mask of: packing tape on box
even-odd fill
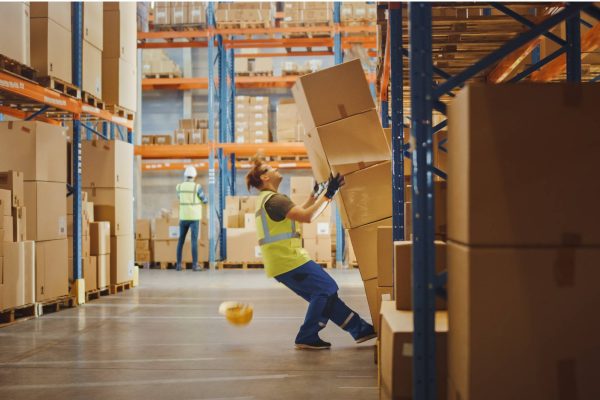
[[[575,285],[575,252],[577,247],[581,245],[581,235],[569,233],[564,233],[561,240],[562,245],[558,250],[554,265],[554,275],[556,283],[558,287],[571,287]]]
[[[558,395],[558,400],[579,400],[577,389],[576,359],[565,359],[563,360],[559,360],[557,364],[557,373]]]

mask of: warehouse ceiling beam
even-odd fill
[[[303,143],[299,142],[287,143],[280,143],[271,142],[267,143],[255,144],[249,143],[245,144],[235,143],[214,143],[214,149],[223,149],[224,154],[231,154],[235,153],[237,157],[251,157],[257,154],[265,156],[307,156],[306,148]],[[211,145],[207,144],[189,144],[185,145],[147,145],[135,146],[135,155],[139,155],[144,159],[201,159],[208,158]]]

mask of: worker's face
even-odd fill
[[[270,166],[266,166],[265,171],[262,176],[262,179],[267,182],[274,186],[276,188],[278,188],[282,180],[282,176],[277,169]]]

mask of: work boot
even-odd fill
[[[330,349],[331,347],[331,343],[326,342],[321,339],[317,337],[318,338],[314,341],[304,343],[296,342],[295,344],[295,348],[301,350],[321,350]]]
[[[204,269],[200,267],[196,264],[194,264],[193,267],[193,271],[197,271],[195,272],[201,271]]]
[[[359,334],[355,341],[357,344],[362,343],[369,340],[377,337],[377,335],[374,330],[373,326],[363,321],[361,321],[361,329]]]
[[[176,266],[176,271],[181,271],[182,269],[181,263],[177,263]]]

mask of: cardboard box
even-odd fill
[[[7,205],[10,207],[24,207],[24,176],[22,172],[18,171],[10,171],[6,172],[0,172],[0,189],[7,190],[11,190],[12,205]],[[0,201],[3,199],[0,197]]]
[[[260,249],[258,242],[257,234],[255,230],[243,228],[234,228],[226,230],[227,238],[227,260],[233,262],[246,262],[259,261],[261,260]]]
[[[0,210],[1,210],[0,214],[3,216],[11,216],[12,214],[12,210],[11,206],[12,202],[12,196],[11,191],[2,189],[0,189]],[[0,225],[1,228],[4,225]]]
[[[152,235],[152,239],[157,240],[165,240],[178,239],[180,230],[178,218],[160,218],[155,220],[154,230]]]
[[[2,224],[3,228],[2,227],[3,235],[3,241],[8,242],[13,242],[14,240],[14,231],[12,228],[13,224],[13,220],[12,216],[3,216],[2,220]]]
[[[37,241],[63,239],[67,238],[66,195],[66,187],[64,183],[50,182],[25,182],[24,186],[25,192],[25,203],[28,215],[26,233],[27,239]]]
[[[98,289],[97,278],[98,273],[97,268],[97,258],[94,256],[89,256],[91,257],[85,258],[82,266],[83,270],[83,276],[85,283],[85,288],[86,292],[89,291]]]
[[[381,383],[380,392],[380,399],[407,399],[412,398],[413,392],[412,384],[413,380],[413,313],[409,311],[399,311],[395,309],[392,302],[386,302],[382,303],[381,321],[380,349],[381,361],[379,366]],[[448,346],[448,314],[444,312],[436,312],[435,319],[436,373],[437,399],[443,400],[447,399],[447,385],[446,381],[448,366],[447,350]]]
[[[378,301],[377,300],[377,277],[369,280],[363,281],[364,286],[368,305],[372,323],[376,332],[379,332],[379,311],[377,308]]]
[[[188,10],[188,23],[193,24],[201,24],[205,23],[206,19],[206,12],[204,4],[201,2],[187,2]]]
[[[5,242],[1,244],[3,247],[3,282],[2,297],[1,301],[2,305],[1,309],[16,307],[24,304],[24,288],[25,280],[24,261],[25,259],[23,242]]]
[[[449,334],[449,379],[453,387],[451,399],[507,399],[511,398],[546,399],[570,398],[593,399],[600,395],[600,389],[597,384],[596,364],[600,356],[598,341],[600,326],[597,319],[588,317],[596,314],[600,298],[596,285],[600,272],[598,265],[600,249],[579,247],[513,248],[467,247],[449,241],[448,246],[448,302],[451,327]],[[506,332],[511,333],[508,346]]]
[[[315,260],[323,262],[330,262],[332,259],[332,241],[330,235],[323,235],[317,236],[316,243],[316,256]]]
[[[83,2],[83,39],[100,51],[101,54],[103,48],[103,2]],[[85,74],[85,62],[83,70]],[[114,27],[110,27],[110,29],[114,29]]]
[[[35,275],[35,270],[36,266],[35,261],[35,241],[23,241],[24,255],[24,291],[23,289],[24,297],[23,304],[33,304],[35,301],[36,286]]]
[[[369,280],[377,278],[378,270],[378,227],[392,226],[392,218],[387,218],[357,228],[349,229],[349,233],[352,244],[359,266],[359,270],[363,281]]]
[[[150,250],[136,250],[135,253],[135,259],[136,263],[148,263],[153,261],[152,254]],[[134,273],[135,275],[135,270]]]
[[[154,144],[154,137],[149,135],[143,135],[141,139],[142,141],[142,145],[147,145]]]
[[[72,23],[71,16],[71,2],[53,2],[30,2],[31,18],[49,18],[64,28],[70,31]]]
[[[150,246],[150,240],[136,240],[135,243],[135,247],[136,253],[139,251],[150,251],[151,247]]]
[[[130,235],[111,236],[111,252],[110,256],[111,274],[111,284],[124,283],[133,279],[134,253],[133,234],[128,234]]]
[[[378,226],[376,234],[377,236],[377,271],[378,285],[381,287],[394,287],[394,265],[393,261],[394,255],[393,228],[392,226]]]
[[[95,219],[99,221],[109,221],[111,225],[111,235],[122,235],[129,234],[133,235],[133,197],[131,189],[113,188],[94,188],[88,189],[89,197],[94,203],[94,209]]]
[[[157,25],[167,25],[171,23],[171,15],[170,11],[169,2],[157,2],[154,8],[154,19],[155,17],[154,23]]]
[[[81,258],[88,257],[91,255],[90,252],[91,245],[90,238],[89,236],[81,236]],[[74,237],[71,236],[67,237],[67,255],[69,259],[73,259],[73,238]]]
[[[2,40],[0,43],[0,53],[18,62],[26,65],[30,65],[30,8],[28,2],[5,2],[0,5],[0,37],[9,38],[11,40]]]
[[[99,221],[90,223],[90,255],[95,256],[105,254],[110,254],[110,222],[106,221]]]
[[[314,238],[303,238],[303,247],[307,252],[312,260],[316,260],[318,256],[317,253],[317,241],[316,237],[312,237]]]
[[[376,310],[378,310],[379,316],[377,319],[377,331],[379,334],[379,338],[381,335],[381,315],[382,305],[384,302],[393,301],[393,287],[386,287],[378,286],[377,289],[376,306]]]
[[[408,202],[404,202],[404,226],[405,240],[412,240],[412,203]]]
[[[96,256],[97,268],[97,284],[99,289],[103,289],[107,287],[110,283],[110,276],[111,272],[110,261],[110,254],[100,255]]]
[[[103,99],[109,104],[115,104],[134,112],[137,111],[137,92],[136,87],[137,77],[136,66],[135,62],[126,61],[122,58],[103,58],[102,67],[102,75],[104,80],[103,85]]]
[[[123,141],[117,140],[106,141],[94,140],[94,141],[82,141],[82,160],[83,164],[82,177],[82,186],[86,188],[114,188],[133,189],[133,145]]]
[[[72,74],[72,63],[71,30],[60,25],[51,19],[45,18],[33,18],[30,20],[31,54],[31,67],[37,70],[39,76],[50,76],[55,77],[67,82],[71,82]]]
[[[87,92],[101,99],[103,94],[102,89],[102,51],[84,39],[82,49],[82,90]],[[94,4],[92,1],[90,4]]]
[[[360,60],[354,60],[310,74],[300,76],[292,88],[292,92],[302,121],[305,129],[309,131],[316,127],[320,126],[376,108],[372,96]]]
[[[154,141],[155,144],[160,145],[167,145],[172,144],[172,136],[170,135],[153,135]]]
[[[459,93],[449,106],[448,174],[451,178],[448,196],[449,239],[471,245],[485,246],[600,245],[600,233],[597,222],[600,218],[597,205],[600,198],[600,180],[590,180],[582,171],[593,170],[595,149],[600,148],[599,123],[596,111],[600,98],[596,85],[586,83],[578,85],[565,83],[535,84],[526,83],[522,85],[470,85]],[[574,132],[566,142],[564,132]],[[557,163],[556,154],[566,155]],[[540,142],[549,143],[540,150]],[[503,112],[491,113],[491,109]]]
[[[41,122],[25,121],[10,121],[8,122],[0,122],[0,170],[4,171],[11,170],[23,171],[24,181],[67,182],[66,168],[67,160],[66,149],[66,128]]]
[[[69,281],[67,249],[67,239],[45,241],[37,242],[35,246],[36,252],[36,301],[47,300],[67,295],[69,291]]]
[[[136,52],[137,48],[136,41],[136,6],[135,2],[120,2],[120,10],[108,10],[105,3],[104,12],[104,40],[103,57],[109,59],[121,58],[125,61],[132,63],[136,63]]]
[[[27,221],[27,215],[25,207],[20,207],[18,208],[13,208],[13,223],[12,227],[13,231],[13,240],[18,242],[27,240],[27,227],[26,229]]]
[[[290,195],[305,195],[307,196],[311,194],[313,189],[314,183],[314,179],[311,177],[290,177]]]
[[[176,256],[177,240],[152,240],[152,247],[153,261],[158,262],[176,262]]]
[[[188,19],[188,8],[186,2],[171,2],[170,4],[171,20],[171,24],[183,24],[187,23]]]
[[[137,239],[148,240],[152,237],[151,236],[150,220],[146,219],[137,219],[136,221],[135,234],[135,238]]]

